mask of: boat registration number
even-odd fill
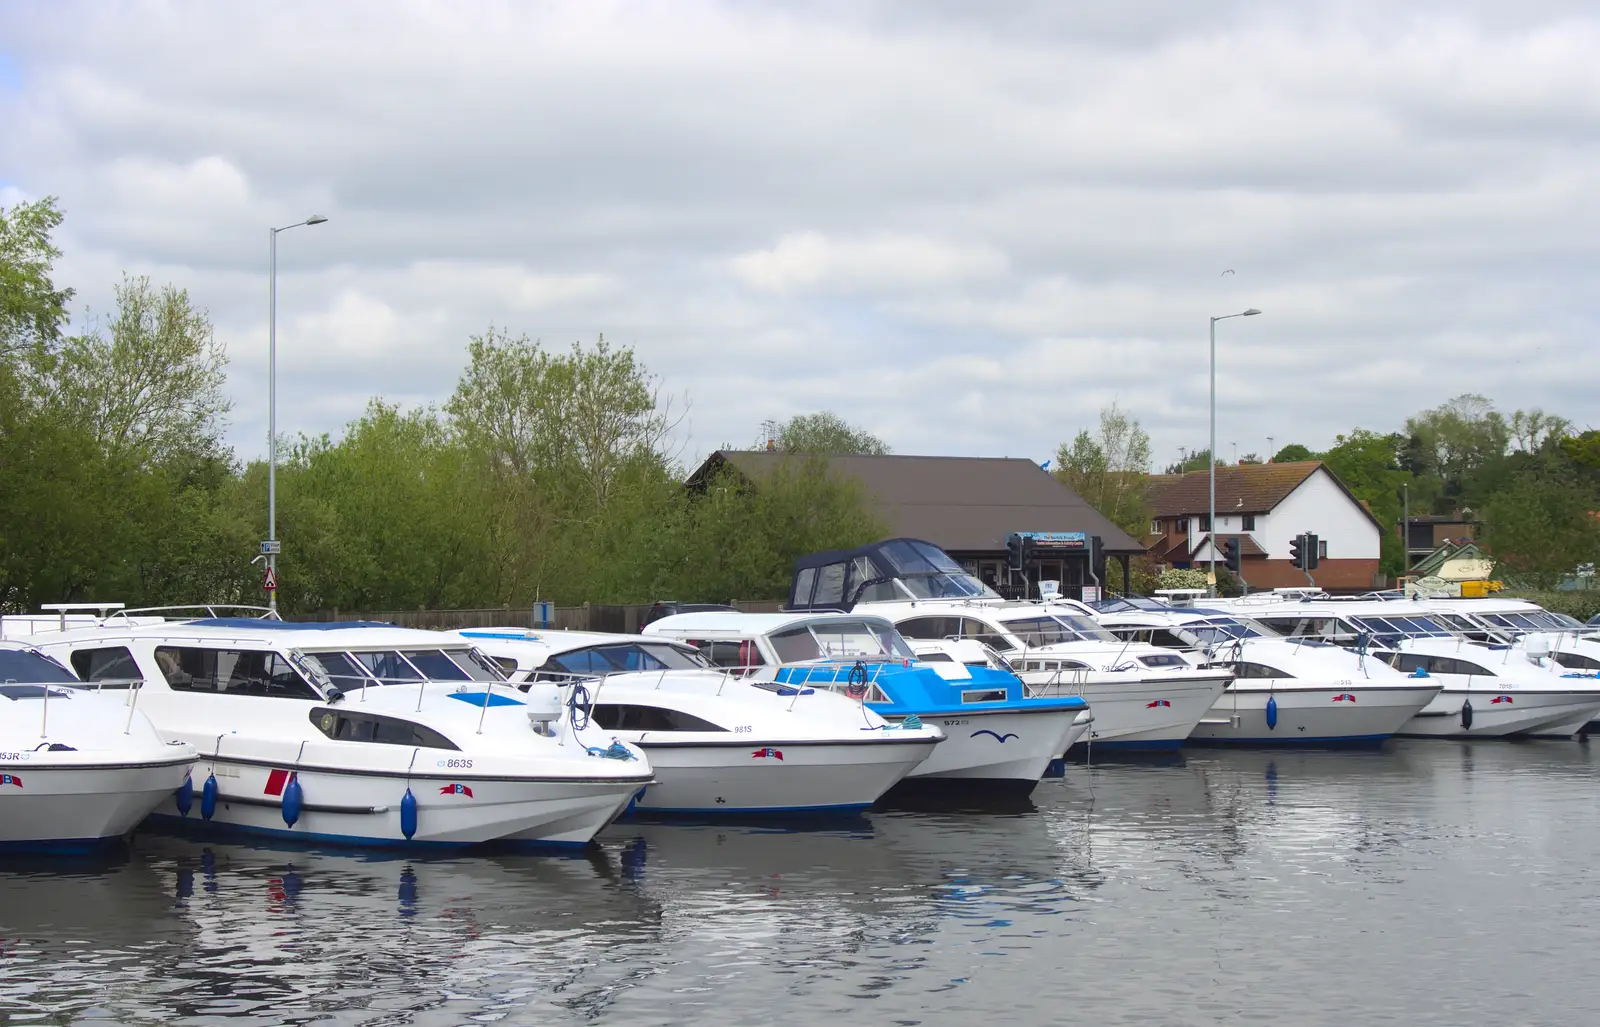
[[[18,762],[27,760],[31,757],[31,753],[25,752],[0,752],[0,762]]]
[[[971,723],[966,719],[946,719],[940,721],[940,726],[945,727],[962,726]]]

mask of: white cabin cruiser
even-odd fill
[[[772,682],[791,688],[841,691],[890,723],[930,723],[942,729],[947,739],[906,777],[905,783],[946,792],[961,784],[990,794],[1030,792],[1063,750],[1079,715],[1089,707],[1080,697],[1028,698],[1015,674],[972,667],[964,680],[949,681],[920,661],[888,620],[875,616],[822,613],[748,614],[733,612],[704,612],[669,616],[645,626],[646,635],[683,639],[706,654],[712,663],[743,668],[747,680]]]
[[[1062,599],[1047,604],[1005,601],[935,545],[915,539],[893,539],[848,551],[812,554],[798,559],[787,607],[793,610],[843,610],[889,618],[907,639],[976,639],[998,651],[1034,696],[1082,696],[1089,704],[1095,717],[1087,739],[1098,748],[1176,749],[1217,700],[1230,678],[1224,670],[1197,666],[1153,646],[1120,641],[1100,628],[1088,607]]]
[[[0,641],[0,852],[82,853],[126,835],[159,804],[184,787],[198,754],[190,744],[162,739],[138,706],[138,689],[104,692],[88,688],[61,664],[27,644]]]
[[[563,710],[536,709],[503,679],[498,667],[465,644],[436,633],[365,624],[313,624],[249,618],[216,618],[123,627],[113,618],[98,628],[39,636],[39,648],[71,664],[85,680],[138,677],[144,681],[140,706],[164,737],[191,743],[200,753],[204,780],[192,809],[179,797],[163,803],[156,815],[259,833],[365,845],[467,845],[496,841],[552,845],[586,845],[653,777],[647,758],[624,743],[587,747],[573,733]]]
[[[1194,742],[1260,745],[1368,745],[1384,743],[1440,694],[1440,682],[1409,678],[1376,657],[1358,655],[1325,641],[1306,639],[1287,640],[1223,612],[1190,608],[1133,608],[1101,615],[1101,623],[1115,635],[1185,653],[1210,666],[1231,670],[1233,680],[1190,737]]]
[[[532,694],[548,689],[576,708],[578,738],[598,744],[617,736],[648,754],[657,779],[639,795],[633,807],[640,812],[683,815],[761,815],[860,811],[870,806],[930,755],[944,737],[938,727],[892,724],[854,700],[826,689],[796,688],[750,677],[739,667],[715,670],[697,648],[669,638],[558,631],[532,632],[514,629],[467,629],[453,634],[497,661],[515,686]]]
[[[1441,693],[1402,728],[1399,734],[1427,737],[1568,737],[1582,730],[1600,711],[1600,682],[1589,676],[1577,677],[1542,655],[1503,644],[1485,644],[1453,633],[1437,620],[1427,601],[1317,598],[1284,601],[1267,595],[1207,601],[1287,637],[1322,639],[1386,661],[1400,671],[1439,680]]]

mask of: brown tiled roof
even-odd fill
[[[1268,513],[1323,465],[1320,461],[1298,461],[1294,462],[1221,466],[1216,468],[1216,508],[1219,513],[1238,514]],[[1203,469],[1185,474],[1152,476],[1149,500],[1157,518],[1205,514],[1209,509],[1209,473]]]
[[[898,455],[836,455],[828,457],[830,469],[860,481],[874,502],[877,513],[888,526],[891,537],[922,538],[952,552],[1003,551],[1008,531],[1077,531],[1100,535],[1104,552],[1142,554],[1146,549],[1032,460],[1021,458],[986,458]],[[754,482],[768,474],[787,454],[763,451],[718,451],[688,478],[691,487],[726,464]]]
[[[1216,467],[1216,511],[1221,515],[1268,513],[1318,470],[1324,471],[1366,516],[1383,530],[1371,513],[1321,461],[1297,461],[1292,462],[1222,466]],[[1163,518],[1199,515],[1209,512],[1209,473],[1203,469],[1180,475],[1151,475],[1149,501],[1156,517]]]

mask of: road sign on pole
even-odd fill
[[[281,553],[281,541],[275,540],[265,540],[261,542],[260,551],[262,555],[276,555]]]
[[[262,588],[266,591],[272,592],[277,590],[278,586],[274,568],[268,567],[265,574]]]

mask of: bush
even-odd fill
[[[1170,568],[1162,573],[1158,580],[1158,589],[1198,589],[1205,590],[1209,588],[1206,573],[1198,570]]]
[[[1495,597],[1521,599],[1533,602],[1548,610],[1566,614],[1585,622],[1600,613],[1600,590],[1578,590],[1574,591],[1552,590],[1518,590],[1497,593]]]

